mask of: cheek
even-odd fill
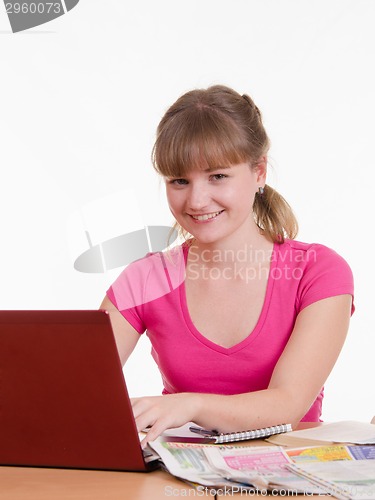
[[[238,205],[238,207],[243,207],[248,205],[252,205],[254,197],[254,193],[249,187],[244,184],[237,184],[236,187],[223,191],[221,195],[220,200],[223,204],[234,205]]]
[[[170,203],[171,205],[172,194],[171,190],[168,186],[167,184],[166,187],[166,197],[169,205]]]
[[[238,196],[240,196],[242,200],[243,199],[247,199],[252,201],[255,195],[256,189],[257,191],[256,183],[252,182],[251,181],[250,183],[251,179],[246,182],[241,183],[239,187],[238,188]]]
[[[174,191],[167,188],[166,193],[168,203],[169,207],[172,212],[172,213],[180,207],[182,203],[181,196],[180,196]]]

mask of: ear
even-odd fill
[[[256,179],[260,186],[264,187],[265,183],[266,183],[267,169],[267,164],[268,160],[266,155],[263,155],[258,161],[255,166],[255,171],[257,176]]]

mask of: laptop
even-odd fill
[[[64,311],[35,311],[0,311],[0,465],[54,467],[130,471],[145,471],[154,469],[158,462],[146,457],[141,447],[108,312],[100,310]]]

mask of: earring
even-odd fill
[[[258,192],[260,196],[263,196],[264,192],[264,188],[263,187],[259,187],[259,188]]]

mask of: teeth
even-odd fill
[[[201,221],[210,219],[215,217],[221,213],[223,211],[219,211],[214,213],[202,215],[196,216],[192,215],[192,216],[195,220],[199,220]]]

